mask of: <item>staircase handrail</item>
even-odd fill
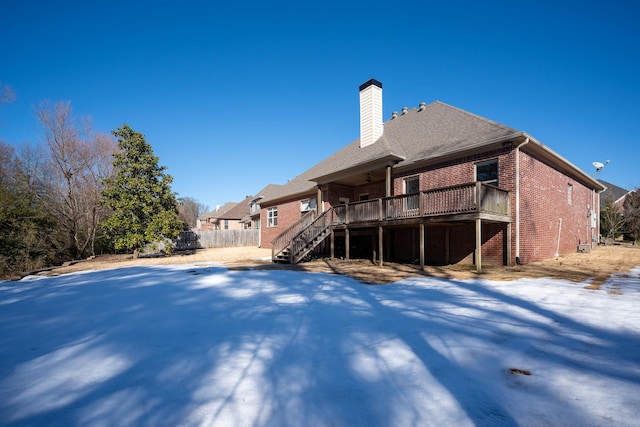
[[[307,246],[330,227],[332,223],[332,215],[331,215],[333,208],[329,208],[317,217],[309,224],[292,237],[290,244],[290,261],[297,262],[301,258],[300,254],[305,251],[307,252],[314,248],[314,247],[321,242],[318,242],[312,247]]]
[[[316,216],[316,210],[310,210],[304,214],[301,218],[277,236],[271,241],[272,249],[272,258],[280,254],[291,244],[292,238],[311,223],[312,223]]]

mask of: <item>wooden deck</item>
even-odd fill
[[[366,227],[379,227],[381,233],[382,227],[418,224],[422,227],[429,222],[448,222],[475,221],[477,238],[480,242],[481,221],[511,223],[510,202],[509,192],[490,185],[477,182],[419,192],[357,202],[335,206],[319,215],[307,215],[272,241],[274,262],[277,258],[291,262],[297,262],[336,229],[344,229]],[[478,245],[476,255],[477,265],[480,269],[480,249]]]

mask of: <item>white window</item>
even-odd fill
[[[311,199],[306,199],[301,201],[301,212],[306,212],[311,210],[315,210],[317,205],[316,203],[316,199],[314,198],[309,198]]]
[[[499,184],[498,176],[499,178],[498,163],[497,159],[476,164],[476,181],[482,182],[484,183],[493,185],[497,187]]]
[[[267,218],[267,227],[273,227],[277,226],[278,222],[277,220],[278,214],[277,206],[272,208],[268,208],[267,213],[268,213]]]

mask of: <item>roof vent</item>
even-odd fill
[[[420,102],[419,106],[418,111],[423,111],[426,107],[426,103],[424,102]]]
[[[391,120],[395,119],[398,115],[399,114],[395,111],[393,111],[391,116]]]
[[[402,115],[403,115],[407,114],[408,110],[408,108],[406,107],[402,107]]]

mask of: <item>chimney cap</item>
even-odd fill
[[[372,85],[374,85],[382,89],[382,83],[372,78],[373,79],[371,79],[364,83],[359,86],[359,91],[361,91]]]

